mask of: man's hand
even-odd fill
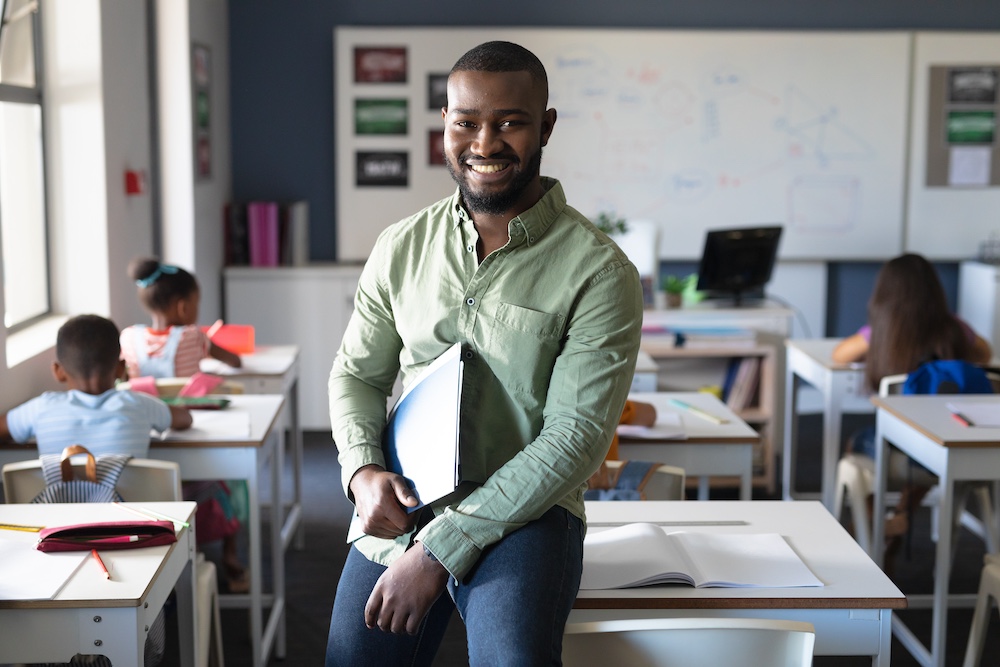
[[[404,478],[374,465],[369,465],[361,468],[355,473],[349,485],[354,497],[354,502],[365,533],[375,537],[390,539],[400,536],[412,529],[419,513],[407,514],[406,508],[416,506],[418,501]]]
[[[448,572],[441,563],[428,557],[420,543],[416,543],[388,567],[376,583],[365,607],[365,623],[369,629],[377,627],[386,632],[415,635],[428,611],[444,590],[448,579]]]

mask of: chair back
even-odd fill
[[[647,500],[683,500],[685,496],[685,470],[679,467],[645,462],[612,460],[606,460],[599,471],[590,480],[591,487],[584,498],[600,500],[642,499]],[[638,469],[642,479],[634,479],[622,474],[627,465]]]
[[[178,463],[153,459],[132,458],[128,462],[118,480],[116,487],[124,501],[142,501],[151,502],[183,500],[181,489],[181,477]],[[46,486],[40,459],[22,461],[5,464],[2,469],[2,475],[5,503],[28,503],[40,493]],[[74,461],[73,468],[77,477],[83,477],[85,463]]]
[[[803,667],[811,665],[815,640],[815,630],[811,623],[772,619],[708,618],[662,618],[606,621],[567,624],[563,639],[563,663],[568,667],[595,667],[609,665],[628,665],[632,667],[717,667],[721,665],[739,665],[743,667]]]

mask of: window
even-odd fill
[[[2,247],[4,295],[4,324],[11,332],[50,313],[50,288],[48,255],[43,122],[39,9],[37,0],[0,0],[0,172],[0,243]]]

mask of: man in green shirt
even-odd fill
[[[488,42],[469,51],[454,66],[447,81],[448,107],[444,109],[446,163],[458,186],[457,193],[386,229],[377,241],[359,282],[354,311],[330,376],[330,410],[345,491],[357,509],[347,540],[353,542],[334,601],[326,665],[430,664],[455,607],[466,623],[471,665],[536,665],[560,663],[562,633],[581,578],[585,482],[603,461],[631,384],[640,336],[642,301],[637,271],[619,248],[567,203],[560,183],[540,176],[541,150],[552,134],[557,112],[548,108],[546,70],[532,52],[509,42]],[[456,495],[407,515],[417,503],[403,478],[386,471],[380,443],[386,419],[385,404],[398,372],[405,384],[454,343],[462,343],[465,375],[461,429],[462,485]]]

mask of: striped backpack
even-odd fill
[[[40,459],[46,486],[31,502],[36,503],[70,503],[93,502],[107,503],[122,499],[116,489],[118,480],[131,455],[115,454],[101,455],[96,457],[82,445],[72,445],[65,448],[61,454],[42,455]],[[74,472],[70,457],[76,454],[86,454],[85,479],[75,479]]]

